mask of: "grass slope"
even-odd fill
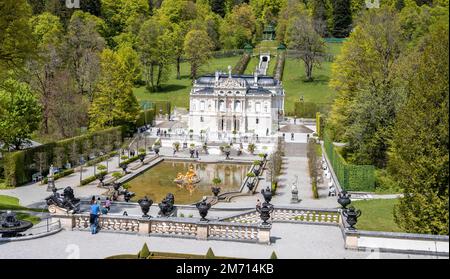
[[[139,102],[145,100],[152,101],[169,101],[172,103],[172,107],[176,106],[179,107],[189,107],[189,95],[192,84],[192,82],[189,77],[190,71],[190,67],[188,63],[184,62],[181,65],[181,79],[177,81],[176,76],[175,64],[173,67],[169,80],[162,85],[162,90],[159,92],[150,92],[144,87],[134,88],[134,92]],[[227,68],[229,65],[233,67],[237,63],[241,56],[232,56],[234,57],[215,58],[211,59],[209,63],[201,68],[200,75],[204,74],[213,73],[217,70],[228,72]]]
[[[362,214],[357,223],[356,228],[362,230],[378,231],[397,232],[402,232],[401,228],[398,227],[394,220],[393,212],[394,206],[398,201],[397,199],[375,199],[373,200],[368,200],[352,201],[351,205],[352,205],[356,208],[361,210]]]

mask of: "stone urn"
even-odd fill
[[[206,217],[210,208],[211,208],[211,204],[210,203],[206,203],[206,199],[205,199],[200,202],[196,204],[196,206],[199,212],[199,214],[201,217],[201,221],[207,221]]]
[[[211,188],[212,192],[213,193],[215,197],[217,197],[221,190],[221,188],[216,186],[212,186]]]
[[[342,207],[344,209],[346,209],[346,205],[347,207],[351,202],[350,197],[352,196],[346,192],[348,191],[343,190],[343,191],[339,193],[339,197],[337,201]]]
[[[264,202],[261,207],[257,206],[256,209],[259,214],[260,212],[260,217],[263,222],[262,221],[262,225],[268,225],[270,224],[266,221],[270,219],[270,214],[273,212],[274,208],[270,203]]]
[[[253,172],[256,176],[259,176],[260,172],[260,169],[258,168],[259,169],[255,168],[254,167]]]
[[[148,213],[153,202],[151,199],[149,200],[146,195],[143,199],[138,200],[138,203],[141,208],[142,213],[143,213],[142,217],[144,218],[148,218],[152,217],[148,215]]]
[[[254,180],[250,181],[250,179],[248,180],[246,185],[250,192],[251,191],[252,191],[255,186],[255,182]]]
[[[100,185],[102,185],[103,187],[103,182],[105,178],[106,175],[103,173],[98,173],[97,175],[96,173],[96,178],[100,181]]]
[[[137,156],[139,156],[139,159],[143,165],[144,162],[145,156],[145,153],[141,153]]]
[[[263,195],[265,202],[266,203],[270,203],[270,202],[272,198],[272,194],[271,190],[268,185],[268,187],[265,189],[261,190],[261,194]]]
[[[344,209],[342,213],[346,219],[347,223],[351,226],[350,227],[351,230],[355,230],[354,226],[355,226],[357,222],[357,218],[358,218],[361,216],[362,212],[358,209],[356,209],[352,206],[347,209]]]
[[[127,169],[128,165],[126,164],[121,164],[120,166],[125,174],[127,173]]]
[[[230,151],[229,149],[225,149],[224,152],[226,156],[225,160],[226,159],[230,159],[230,157],[229,157],[231,152]]]

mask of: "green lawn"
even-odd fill
[[[134,88],[134,92],[139,102],[145,100],[152,101],[170,101],[173,108],[174,106],[181,107],[188,107],[189,103],[189,95],[192,84],[191,80],[189,77],[190,71],[190,67],[188,63],[184,62],[181,65],[181,80],[176,80],[176,72],[175,65],[173,65],[169,80],[163,84],[160,92],[150,92],[144,87]],[[209,73],[213,74],[217,70],[228,72],[227,68],[229,65],[233,67],[239,60],[241,56],[232,56],[234,57],[215,58],[211,59],[209,63],[201,68],[200,75]]]
[[[12,210],[14,211],[18,210],[29,211],[41,211],[41,209],[32,209],[21,206],[19,202],[19,199],[14,197],[4,195],[0,195],[0,211]],[[39,223],[40,219],[39,217],[31,215],[25,212],[16,212],[16,217],[20,220],[24,220],[29,221],[35,224]]]
[[[313,70],[313,76],[314,80],[310,82],[305,82],[306,77],[304,65],[303,61],[288,57],[286,60],[283,78],[283,82],[282,83],[286,93],[285,106],[286,112],[293,112],[295,103],[297,101],[303,96],[305,102],[324,103],[331,103],[335,97],[335,92],[327,85],[331,77],[331,68],[332,62],[322,62],[320,67],[316,66]],[[341,43],[327,43],[327,52],[336,55],[340,52]]]
[[[373,199],[375,200],[370,200],[352,201],[351,205],[352,205],[356,208],[361,210],[362,214],[357,223],[356,228],[362,230],[378,231],[397,232],[403,232],[397,225],[394,220],[393,213],[394,205],[399,201],[396,199]]]
[[[304,102],[326,103],[330,103],[334,100],[335,94],[328,84],[331,74],[331,62],[323,62],[320,67],[314,68],[313,73],[314,81],[310,82],[305,82],[305,74],[303,61],[291,58],[287,58],[283,78],[283,84],[286,94],[285,104],[286,112],[294,112],[294,103],[299,100],[300,96],[304,96]],[[150,92],[144,87],[135,88],[134,92],[139,101],[147,100],[152,101],[170,100],[173,108],[175,106],[188,108],[189,100],[189,94],[192,84],[189,75],[189,63],[181,63],[181,74],[182,78],[179,80],[176,79],[175,65],[174,64],[169,80],[163,84],[161,92]],[[213,73],[217,70],[227,72],[228,65],[234,66],[240,58],[240,56],[232,56],[234,57],[214,58],[210,60],[209,64],[202,67],[200,74]],[[341,43],[327,43],[327,52],[335,55],[338,54],[342,45]],[[257,55],[250,60],[245,73],[250,75],[254,70],[259,61]],[[271,76],[275,66],[276,58],[274,55],[269,64],[269,68],[267,74]]]

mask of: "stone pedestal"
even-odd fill
[[[207,240],[208,236],[208,225],[207,221],[203,222],[204,221],[197,223],[197,232],[196,239],[199,240]]]
[[[150,232],[151,225],[151,221],[148,219],[140,219],[139,222],[138,234],[141,235],[148,235]]]
[[[67,230],[73,230],[73,229],[75,226],[75,219],[73,215],[69,215],[65,216],[56,216],[51,218],[59,219],[60,223],[61,223],[61,227]]]
[[[260,225],[258,231],[257,237],[258,239],[258,243],[265,244],[270,244],[270,233],[271,227],[272,225],[268,224],[270,225]]]

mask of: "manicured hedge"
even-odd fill
[[[63,177],[67,176],[74,173],[74,169],[70,168],[72,169],[68,169],[54,175],[54,180],[56,180]],[[42,184],[46,184],[48,183],[48,179],[47,177],[42,180]]]
[[[374,191],[375,183],[375,167],[372,165],[355,165],[347,163],[343,157],[334,147],[333,143],[326,137],[324,137],[324,146],[329,160],[342,188],[348,191],[367,191],[371,192]]]
[[[124,161],[120,162],[120,166],[121,165],[125,164],[128,165],[133,162],[139,159],[139,156],[135,156],[133,157],[132,157]]]
[[[93,176],[87,177],[89,178],[84,179],[81,181],[81,185],[86,185],[98,179],[98,177],[96,176],[103,174],[103,175],[107,175],[107,172],[105,171],[101,171],[103,172],[100,172]]]
[[[316,118],[316,113],[319,112],[322,114],[327,114],[331,107],[331,103],[319,103],[307,102],[303,102],[297,101],[299,102],[295,102],[294,108],[295,116],[302,118]]]
[[[277,54],[276,62],[276,66],[275,66],[273,75],[275,80],[282,81],[285,63],[286,55],[286,51],[282,51]]]
[[[117,151],[113,151],[107,154],[96,158],[87,162],[86,165],[87,167],[92,166],[102,162],[108,159],[117,155],[118,153]]]
[[[244,73],[251,58],[251,54],[245,52],[237,63],[232,70],[232,73],[236,74],[240,74],[240,75],[244,74]]]
[[[19,186],[31,181],[33,173],[39,172],[39,167],[35,161],[36,155],[40,153],[44,155],[42,175],[47,175],[49,166],[55,161],[55,147],[63,148],[64,151],[63,158],[64,163],[68,161],[74,166],[79,164],[78,158],[83,152],[84,147],[83,143],[87,141],[93,142],[97,150],[105,152],[105,146],[110,144],[113,149],[119,148],[123,140],[124,127],[119,126],[67,139],[56,142],[49,143],[28,149],[5,154],[4,162],[5,180],[6,185],[11,186]],[[76,151],[76,158],[72,158],[71,154],[73,149]]]
[[[154,109],[155,113],[155,114],[159,114],[161,109],[161,111],[163,115],[168,114],[170,114],[171,110],[171,103],[168,101],[152,101],[152,108]]]
[[[136,121],[136,127],[141,127],[145,125],[147,122],[147,124],[151,124],[153,121],[155,117],[155,110],[153,107],[152,109],[144,110],[146,111],[142,110],[139,114],[138,118]]]

